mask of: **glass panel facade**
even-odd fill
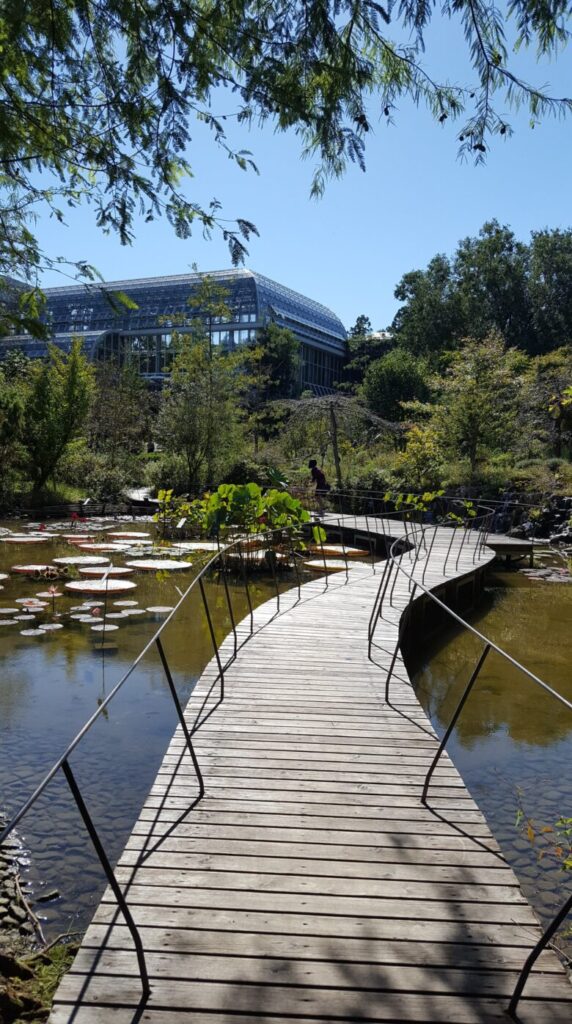
[[[326,307],[257,273],[245,270],[214,272],[208,275],[195,274],[120,281],[103,286],[72,286],[45,290],[47,300],[45,316],[53,341],[65,350],[69,349],[73,335],[81,336],[90,357],[96,361],[111,359],[123,365],[128,361],[146,378],[160,378],[169,373],[172,362],[172,333],[179,317],[206,319],[206,311],[190,308],[188,303],[206,275],[228,290],[227,304],[231,310],[230,318],[214,318],[212,333],[213,344],[229,350],[255,339],[258,330],[271,320],[293,331],[301,342],[302,360],[300,383],[301,388],[329,388],[338,379],[346,348],[346,332],[339,319]],[[35,356],[45,354],[45,346],[26,335],[0,339],[0,352],[7,347],[19,347]],[[114,294],[121,292],[127,294],[137,308],[128,310]]]

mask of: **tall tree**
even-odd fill
[[[236,361],[231,354],[224,354],[212,349],[207,336],[197,332],[176,337],[177,352],[170,377],[162,396],[157,426],[157,436],[165,450],[184,457],[187,474],[187,491],[195,494],[203,484],[215,485],[221,470],[240,437],[238,399],[240,390]]]
[[[414,354],[430,356],[452,346],[459,334],[461,321],[452,268],[446,255],[436,255],[429,263],[426,271],[412,271],[404,275],[395,290],[395,297],[404,304],[397,312],[392,325],[392,330],[399,345],[406,348]]]
[[[91,447],[104,452],[108,457],[110,466],[114,467],[119,456],[123,453],[137,452],[150,433],[150,410],[152,399],[150,392],[136,370],[128,364],[122,368],[111,361],[95,365],[95,393],[86,427],[86,431]]]
[[[527,284],[529,256],[528,247],[516,239],[511,229],[494,220],[484,224],[476,238],[467,238],[460,242],[453,263],[453,272],[456,283],[456,294],[460,309],[461,330],[464,336],[483,338],[492,331],[498,332],[509,346],[517,345],[527,352],[535,352],[536,342]]]
[[[93,392],[93,369],[83,353],[81,340],[74,338],[69,355],[65,354],[54,345],[50,345],[47,360],[33,364],[33,374],[25,411],[25,423],[22,435],[22,444],[27,454],[29,470],[35,490],[41,490],[54,474],[67,446],[78,434],[84,425],[87,417]]]
[[[276,435],[284,416],[273,404],[276,400],[293,398],[299,392],[299,375],[301,360],[299,340],[293,332],[270,322],[258,332],[255,340],[240,351],[243,374],[243,396],[242,401],[248,417],[249,428],[253,438],[255,453],[261,436],[266,440]]]
[[[347,355],[348,359],[343,368],[341,381],[339,385],[340,390],[355,392],[362,383],[366,372],[371,363],[379,358],[390,350],[394,341],[388,332],[373,332],[370,318],[362,314],[358,316],[354,325],[348,332]]]
[[[549,230],[533,233],[530,245],[517,240],[508,226],[492,221],[484,224],[477,236],[463,239],[450,259],[443,255],[434,256],[425,270],[412,271],[404,275],[394,293],[404,303],[395,316],[392,328],[397,344],[416,354],[437,355],[444,350],[456,348],[464,337],[484,338],[492,331],[499,333],[508,345],[519,348],[532,355],[550,351],[572,341],[572,231]]]
[[[563,231],[556,229],[533,232],[530,248],[530,275],[529,288],[532,316],[536,334],[536,351],[540,353],[550,352],[564,344],[572,344],[572,229]]]
[[[370,318],[364,314],[359,314],[355,323],[348,331],[348,335],[349,339],[366,337],[371,334],[373,330]]]
[[[471,478],[475,475],[479,461],[486,452],[509,449],[514,440],[518,398],[526,365],[526,358],[515,350],[506,348],[500,336],[492,334],[482,340],[468,339],[460,349],[452,354],[448,370],[441,379],[434,382],[439,396],[432,422],[443,449],[452,458],[464,458],[468,461]]]
[[[374,0],[310,0],[284,5],[275,0],[206,0],[198,5],[187,0],[52,0],[0,0],[0,38],[2,47],[0,161],[0,271],[29,279],[37,268],[58,260],[58,254],[41,253],[29,218],[44,206],[62,221],[66,207],[90,202],[97,224],[129,244],[139,210],[147,221],[166,214],[178,236],[186,239],[197,225],[206,232],[221,229],[235,262],[243,258],[245,241],[255,228],[247,219],[224,220],[217,199],[202,203],[184,187],[194,178],[188,157],[196,120],[209,126],[215,144],[242,169],[252,164],[249,152],[232,146],[224,131],[229,114],[238,126],[270,120],[278,131],[296,130],[307,153],[319,156],[312,192],[321,193],[327,174],[341,175],[349,159],[364,166],[365,139],[378,113],[391,121],[401,99],[425,104],[436,122],[461,118],[458,139],[461,151],[481,161],[494,135],[509,136],[510,124],[494,105],[500,92],[500,108],[525,105],[534,121],[545,115],[570,112],[572,101],[552,97],[521,79],[509,59],[509,47],[534,46],[540,56],[554,56],[568,36],[570,10],[564,0],[542,5],[535,0],[513,0],[506,13],[486,3],[431,4],[417,0],[386,8]],[[457,86],[431,76],[423,62],[426,48],[430,56],[437,34],[432,20],[439,18],[458,24],[466,40],[466,82]],[[223,89],[228,95],[224,118],[212,113]],[[90,273],[81,261],[76,269]]]

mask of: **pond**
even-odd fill
[[[0,810],[10,816],[23,804],[50,766],[120,678],[168,613],[148,609],[173,607],[210,555],[192,553],[187,571],[165,573],[139,572],[129,577],[137,588],[105,600],[65,591],[70,576],[54,582],[61,597],[43,598],[46,607],[31,612],[19,602],[46,592],[54,580],[32,579],[12,572],[14,564],[52,564],[56,557],[75,557],[81,550],[59,535],[34,543],[0,543],[0,573],[10,574],[0,581],[0,620],[14,620],[18,614],[35,616],[0,627]],[[152,649],[70,759],[85,800],[111,861],[117,860],[155,776],[178,720],[158,656]],[[25,877],[32,883],[34,898],[57,891],[60,895],[36,906],[47,938],[86,927],[104,888],[104,878],[63,777],[60,772],[19,828]],[[198,589],[192,592],[163,634],[163,644],[181,702],[184,707],[201,672],[214,653]],[[231,630],[224,588],[214,573],[207,578],[206,589],[218,642]],[[276,594],[272,577],[258,573],[250,578],[250,596],[255,607]],[[243,582],[230,578],[229,587],[236,622],[248,613],[248,604]],[[106,542],[109,529],[155,533],[153,523],[106,523],[106,533],[94,539]],[[278,575],[279,590],[295,586],[297,576],[287,569]],[[119,567],[135,557],[131,553],[109,554]],[[35,634],[39,624],[58,623],[64,628]],[[85,602],[97,605],[82,613],[71,610]],[[101,618],[109,614],[102,650]],[[8,608],[18,609],[17,614],[1,613]],[[0,525],[15,530],[14,521]],[[71,575],[79,579],[77,567]]]
[[[559,845],[554,832],[548,832],[560,816],[572,817],[570,766],[572,762],[572,714],[499,656],[490,652],[447,748],[519,879],[525,894],[544,924],[550,920],[572,890],[572,871],[564,872],[555,848]],[[572,701],[572,583],[546,583],[516,571],[496,572],[490,576],[483,601],[467,621],[568,699]],[[439,735],[443,735],[483,646],[471,633],[452,628],[440,634],[424,652],[422,660],[412,667],[415,691]],[[565,944],[569,955],[572,949],[569,936]]]

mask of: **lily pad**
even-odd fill
[[[78,555],[74,556],[68,556],[55,558],[54,563],[58,565],[64,565],[103,566],[109,564],[109,559],[102,556]]]
[[[139,559],[125,563],[130,567],[143,571],[157,572],[160,571],[184,571],[191,568],[191,563],[176,561],[169,559],[152,558],[148,559]]]
[[[65,584],[66,589],[75,592],[100,595],[104,596],[107,594],[124,593],[136,588],[136,584],[127,580],[120,580],[110,578],[102,580],[86,580],[74,581]]]

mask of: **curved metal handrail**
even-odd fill
[[[430,781],[441,755],[476,682],[488,654],[492,649],[526,676],[531,682],[555,699],[568,710],[572,712],[572,703],[556,690],[451,609],[426,586],[424,581],[425,569],[420,580],[415,575],[419,561],[419,546],[427,550],[426,535],[429,530],[436,532],[438,528],[420,525],[417,531],[418,544],[415,551],[413,568],[409,572],[402,564],[404,557],[412,552],[399,551],[402,540],[394,541],[389,551],[386,579],[382,577],[370,623],[370,651],[377,619],[381,616],[383,601],[387,592],[392,570],[395,569],[395,580],[399,573],[407,577],[409,598],[400,615],[400,622],[419,590],[455,621],[483,642],[483,649],[444,734],[426,776],[420,801],[426,805]],[[572,909],[572,894],[546,928],[523,966],[506,1012],[514,1017],[527,980],[535,962]],[[389,697],[389,684],[401,643],[400,634],[386,680],[386,701]],[[476,545],[477,550],[483,546],[479,538]],[[389,596],[391,602],[396,581]]]

